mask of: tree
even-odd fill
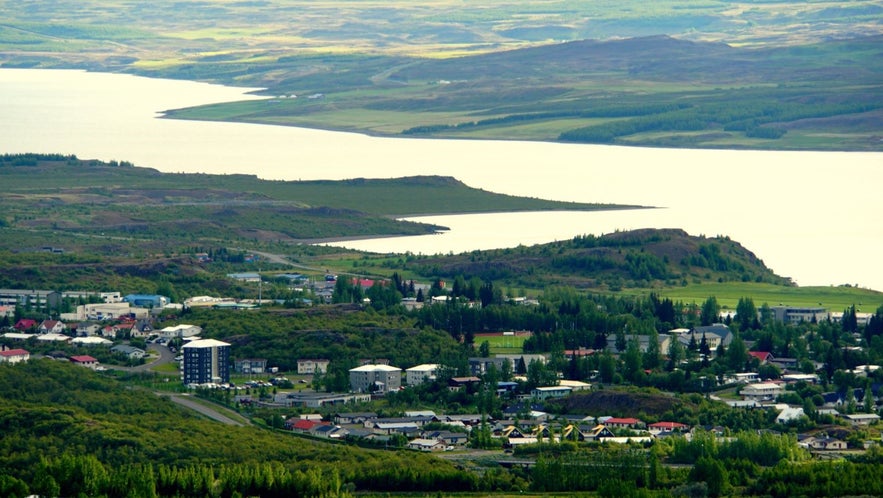
[[[708,457],[702,457],[696,461],[689,475],[690,482],[705,482],[708,487],[708,495],[714,497],[720,496],[729,490],[729,481],[728,474],[722,463],[715,459]]]
[[[743,372],[748,359],[747,349],[739,334],[736,333],[726,351],[726,363],[729,368],[737,372]]]
[[[670,339],[668,354],[669,360],[667,366],[667,370],[672,371],[677,368],[686,357],[683,345],[681,344],[679,339],[675,335]]]
[[[743,297],[739,299],[736,309],[735,319],[739,324],[739,330],[744,331],[752,328],[757,320],[758,315],[756,307],[753,301],[750,297]]]
[[[616,372],[616,360],[609,351],[605,350],[602,354],[599,363],[599,373],[602,383],[612,383]]]
[[[643,363],[644,368],[651,370],[657,369],[661,363],[661,358],[659,342],[659,335],[654,328],[650,333],[648,339],[647,352],[644,354]]]
[[[478,352],[480,358],[486,358],[490,357],[490,346],[489,342],[486,340],[480,344]]]
[[[643,376],[642,365],[642,356],[638,342],[639,341],[633,339],[629,342],[624,355],[623,376],[631,382],[636,384],[640,384]]]
[[[700,313],[700,321],[701,325],[706,326],[710,325],[719,321],[720,310],[720,306],[715,296],[710,296],[703,304]]]
[[[841,323],[842,329],[845,332],[856,332],[858,328],[857,318],[855,305],[853,305],[848,308],[844,310]]]
[[[617,334],[615,341],[615,345],[617,352],[622,352],[626,350],[627,342],[624,331]]]

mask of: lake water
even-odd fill
[[[370,137],[356,134],[275,126],[157,119],[161,111],[207,103],[253,98],[244,89],[190,82],[150,79],[127,75],[58,70],[0,69],[0,153],[38,152],[72,154],[85,158],[124,160],[165,172],[252,173],[267,179],[291,180],[401,177],[415,175],[450,175],[473,187],[508,194],[569,201],[635,204],[660,207],[654,210],[496,214],[427,217],[425,221],[450,227],[452,231],[440,235],[345,242],[347,247],[380,252],[444,253],[532,244],[642,227],[681,228],[694,235],[728,235],[758,255],[775,273],[793,278],[799,285],[856,285],[883,291],[883,267],[879,256],[883,241],[883,153],[791,152],[662,149],[526,142],[404,139]]]

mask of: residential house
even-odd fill
[[[240,359],[234,361],[234,371],[241,374],[251,375],[252,374],[264,374],[267,370],[267,359]]]
[[[448,448],[444,442],[437,439],[418,438],[408,442],[408,448],[421,451],[436,452],[444,451]]]
[[[420,429],[417,423],[413,421],[385,422],[378,421],[371,424],[370,427],[366,423],[366,428],[370,428],[375,434],[384,435],[402,434],[403,435],[419,435]]]
[[[768,363],[777,366],[781,370],[796,369],[798,366],[798,361],[796,358],[784,357],[771,357],[768,361]]]
[[[841,415],[841,417],[845,419],[853,425],[858,426],[869,425],[877,423],[880,419],[879,415],[875,414],[859,413],[861,414],[851,414]]]
[[[749,351],[748,354],[753,357],[758,359],[761,364],[766,364],[770,359],[774,358],[770,352],[760,351]]]
[[[313,428],[310,432],[312,436],[330,439],[341,439],[345,437],[348,432],[340,427],[329,424],[319,424]]]
[[[100,332],[101,328],[98,324],[89,322],[82,322],[76,325],[76,335],[80,337],[84,337],[95,336]]]
[[[15,306],[5,305],[0,305],[0,318],[5,317],[10,318],[14,317],[15,310]]]
[[[150,321],[145,319],[141,319],[136,322],[131,331],[131,338],[145,338],[151,335],[153,331],[153,327]]]
[[[101,328],[100,333],[101,337],[112,339],[114,339],[117,337],[118,329],[116,325],[108,325]]]
[[[334,416],[334,422],[339,425],[352,424],[364,424],[367,420],[377,419],[377,414],[373,412],[351,412],[349,413],[339,413]]]
[[[304,434],[309,434],[316,427],[321,424],[321,422],[307,419],[295,418],[287,419],[284,424],[285,429]]]
[[[455,392],[464,389],[471,392],[470,388],[473,392],[481,381],[481,379],[475,376],[469,376],[465,377],[452,377],[448,382],[448,389]]]
[[[69,359],[71,362],[77,365],[82,366],[93,369],[97,368],[99,363],[97,359],[88,355],[78,355],[76,356],[71,356]]]
[[[776,418],[776,423],[782,424],[798,420],[806,415],[802,407],[793,407],[786,405],[777,405],[780,411]]]
[[[0,363],[14,364],[21,362],[28,361],[30,357],[30,353],[26,350],[22,349],[7,349],[9,350],[0,351]]]
[[[55,334],[62,334],[66,331],[66,326],[63,322],[55,320],[44,320],[37,329],[37,332],[41,334],[46,334],[50,333]]]
[[[32,319],[20,319],[14,324],[13,328],[20,331],[28,331],[35,330],[37,326],[37,322]]]
[[[709,326],[696,327],[688,332],[684,333],[678,334],[677,338],[681,344],[688,348],[693,343],[699,348],[704,340],[713,356],[717,349],[722,345],[725,349],[732,342],[733,334],[727,325],[721,323],[717,323]]]
[[[647,425],[639,419],[633,418],[623,418],[611,417],[603,421],[604,425],[609,428],[634,429],[632,430],[642,429]]]
[[[649,432],[654,435],[665,432],[685,432],[689,430],[689,426],[681,423],[675,422],[666,421],[662,421],[651,424],[647,426]]]
[[[114,353],[123,355],[132,360],[142,359],[147,354],[144,350],[136,347],[125,345],[117,345],[110,348],[110,351]]]
[[[591,428],[586,428],[589,430],[584,430],[581,426],[580,431],[582,434],[584,440],[589,441],[596,441],[601,440],[607,438],[612,438],[616,435],[608,428],[604,424],[599,424]]]
[[[806,444],[811,450],[826,451],[830,451],[847,450],[847,442],[838,439],[826,436],[821,437],[815,437],[809,438],[802,443]]]
[[[116,326],[117,330],[117,337],[124,338],[128,338],[132,337],[132,330],[134,329],[135,323],[133,322],[124,322],[120,323]]]
[[[425,438],[430,439],[439,440],[450,446],[462,446],[466,444],[468,440],[468,435],[464,433],[460,433],[448,431],[433,431],[423,435]]]
[[[327,372],[328,366],[330,364],[330,360],[324,359],[297,359],[297,373],[301,375],[313,375],[317,373],[323,374]]]

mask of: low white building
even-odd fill
[[[574,390],[568,386],[547,386],[545,387],[538,387],[532,390],[531,395],[535,398],[542,400],[550,398],[559,398],[568,396]]]
[[[70,343],[85,346],[108,346],[113,344],[113,342],[107,339],[99,337],[93,336],[88,337],[80,337],[72,339]]]
[[[159,331],[160,336],[164,338],[181,338],[198,336],[202,331],[201,327],[194,325],[180,324],[175,326],[165,327]]]
[[[750,384],[744,387],[740,392],[745,400],[758,401],[772,401],[778,396],[785,393],[784,386],[770,382],[766,383],[762,383]]]

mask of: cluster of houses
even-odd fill
[[[337,413],[327,421],[318,414],[309,414],[287,419],[284,424],[285,428],[294,432],[321,438],[342,439],[358,439],[382,445],[390,443],[393,438],[406,438],[408,448],[424,451],[448,451],[465,447],[468,443],[471,434],[484,423],[492,438],[499,439],[503,447],[510,448],[520,445],[559,441],[624,443],[629,442],[645,442],[677,434],[689,436],[692,429],[685,424],[665,421],[649,424],[634,418],[600,417],[580,416],[554,419],[546,413],[535,410],[528,410],[529,418],[520,420],[513,418],[490,420],[478,414],[438,415],[432,411],[406,411],[402,417],[381,417],[373,412],[359,412]],[[503,414],[515,417],[526,410],[525,406],[515,405]]]

